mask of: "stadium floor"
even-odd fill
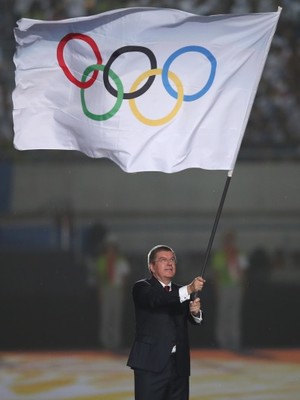
[[[0,400],[133,400],[133,377],[132,372],[126,365],[126,355],[117,355],[116,354],[98,351],[38,352],[0,352]],[[192,350],[192,371],[190,400],[230,400],[234,399],[245,400],[298,400],[300,396],[300,349],[258,350],[243,355],[219,350],[201,350]]]

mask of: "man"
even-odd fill
[[[104,242],[103,250],[100,254],[96,261],[97,274],[98,280],[98,292],[100,318],[99,323],[99,341],[103,348],[113,351],[118,351],[122,350],[122,321],[124,301],[124,288],[126,283],[126,279],[130,272],[130,267],[128,262],[121,252],[116,237],[112,235],[108,235]]]
[[[135,391],[135,400],[187,400],[189,396],[189,386],[190,364],[189,343],[187,323],[189,321],[196,325],[202,321],[202,312],[200,308],[200,299],[191,300],[190,295],[202,290],[205,281],[200,277],[195,278],[191,284],[181,287],[172,282],[176,272],[176,255],[170,247],[163,245],[158,245],[151,249],[148,255],[148,268],[153,277],[136,282],[133,288],[133,298],[135,307],[136,325],[136,336],[129,357],[127,365],[134,369]],[[164,287],[170,288],[168,292]]]
[[[241,316],[245,275],[246,270],[248,266],[248,261],[246,257],[238,248],[236,241],[236,237],[234,232],[230,231],[223,236],[223,247],[214,253],[212,259],[212,270],[214,274],[214,281],[216,293],[217,306],[216,319],[216,330],[215,334],[219,347],[225,349],[233,351],[242,351],[242,325]]]

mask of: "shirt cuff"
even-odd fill
[[[181,303],[185,301],[190,299],[190,295],[188,293],[187,286],[182,286],[184,287],[179,288],[179,293],[180,301]]]
[[[197,323],[201,323],[203,319],[202,310],[198,311],[200,312],[200,315],[198,316],[194,316],[192,313],[191,315],[195,322]]]

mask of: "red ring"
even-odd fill
[[[97,77],[99,72],[99,71],[95,69],[90,79],[85,82],[82,82],[75,78],[75,77],[67,66],[64,59],[63,55],[64,47],[70,40],[75,39],[79,39],[84,41],[90,45],[96,57],[97,64],[102,65],[102,58],[98,47],[95,41],[90,37],[86,35],[79,33],[69,33],[61,39],[58,45],[57,50],[57,59],[60,66],[68,79],[77,86],[82,89],[88,88],[93,84]]]

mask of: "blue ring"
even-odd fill
[[[202,54],[207,57],[210,62],[211,66],[211,71],[208,79],[206,83],[202,89],[196,93],[192,95],[184,95],[183,101],[187,102],[196,100],[203,96],[211,87],[215,77],[217,64],[217,60],[210,51],[203,47],[199,46],[186,46],[179,49],[169,56],[164,65],[162,71],[162,79],[164,86],[167,91],[173,98],[177,99],[178,94],[172,87],[169,82],[168,75],[171,63],[180,55],[187,52],[198,52]]]

